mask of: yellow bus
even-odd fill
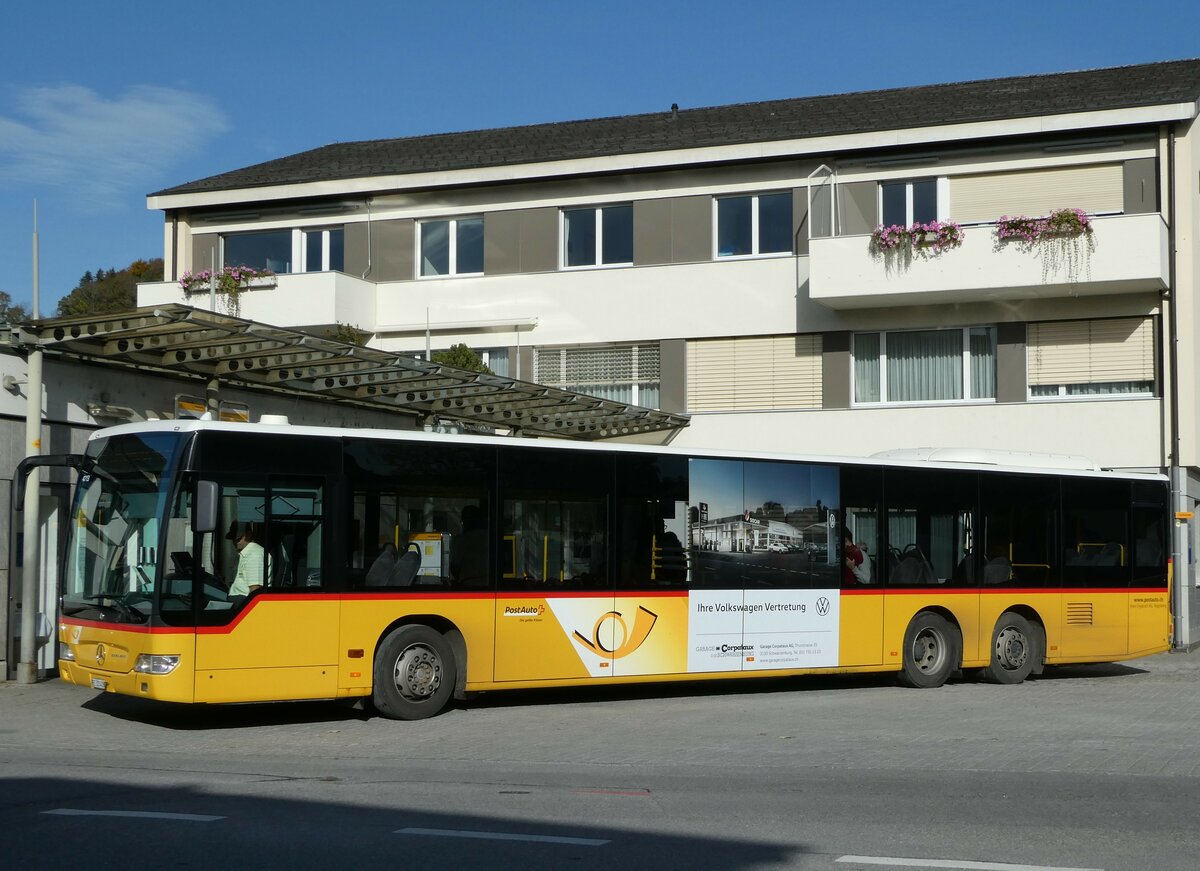
[[[196,704],[366,697],[385,717],[424,718],[471,694],[513,688],[856,672],[892,672],[912,687],[939,687],[959,670],[1014,684],[1050,665],[1128,659],[1169,649],[1167,485],[1164,476],[930,460],[825,458],[278,425],[165,420],[96,431],[84,456],[65,458],[80,470],[66,555],[58,633],[61,678],[109,693]]]

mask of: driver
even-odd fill
[[[269,572],[269,559],[261,542],[261,525],[253,522],[240,523],[235,520],[231,525],[226,538],[234,541],[239,557],[238,565],[235,577],[229,589],[229,599],[243,599],[262,587],[264,578],[264,565]]]

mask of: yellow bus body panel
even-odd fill
[[[194,701],[194,674],[196,637],[190,629],[168,632],[112,627],[87,621],[62,620],[59,625],[59,640],[75,655],[73,660],[58,660],[60,677],[67,682],[99,689],[108,692],[172,702],[190,703]],[[146,675],[133,671],[138,656],[143,654],[180,655],[179,665],[168,675]]]
[[[1002,612],[1018,609],[1045,627],[1048,664],[1128,659],[1170,649],[1169,590],[1126,590],[934,589],[894,590],[879,588],[840,593],[836,666],[775,669],[746,657],[739,670],[689,670],[689,592],[603,594],[404,593],[256,596],[230,624],[196,629],[121,627],[63,618],[58,635],[75,657],[58,662],[63,680],[112,692],[172,702],[238,702],[331,698],[370,695],[377,648],[392,628],[403,623],[423,623],[462,635],[468,672],[459,678],[466,690],[579,685],[605,681],[656,682],[887,671],[900,669],[906,628],[917,612],[932,609],[946,613],[963,631],[963,667],[983,667],[990,661],[991,633]],[[132,671],[139,654],[180,655],[180,665],[169,675],[145,675]]]
[[[340,640],[338,644],[338,684],[345,696],[369,694],[372,684],[375,655],[378,646],[394,625],[405,622],[429,624],[439,628],[446,623],[459,631],[466,645],[467,673],[465,677],[467,686],[492,679],[495,623],[492,594],[441,595],[432,592],[428,595],[409,593],[346,596],[342,601]]]

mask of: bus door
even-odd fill
[[[611,677],[619,620],[614,615],[614,596],[609,567],[608,513],[612,480],[612,457],[601,454],[537,452],[515,448],[500,451],[500,480],[499,589],[496,600],[495,681],[528,681]]]
[[[336,696],[339,604],[335,597],[323,595],[328,580],[322,572],[328,545],[324,519],[327,487],[324,478],[283,475],[220,477],[218,531],[203,536],[194,554],[205,589],[197,627],[195,701],[212,702],[325,698]]]
[[[1130,482],[1097,478],[1066,478],[1063,482],[1063,585],[1061,619],[1061,656],[1071,658],[1125,654],[1129,648],[1129,613],[1128,590],[1132,575],[1133,554],[1130,544]]]

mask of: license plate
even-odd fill
[[[103,679],[93,677],[91,680],[91,688],[99,690],[106,690],[108,685],[107,681]]]

